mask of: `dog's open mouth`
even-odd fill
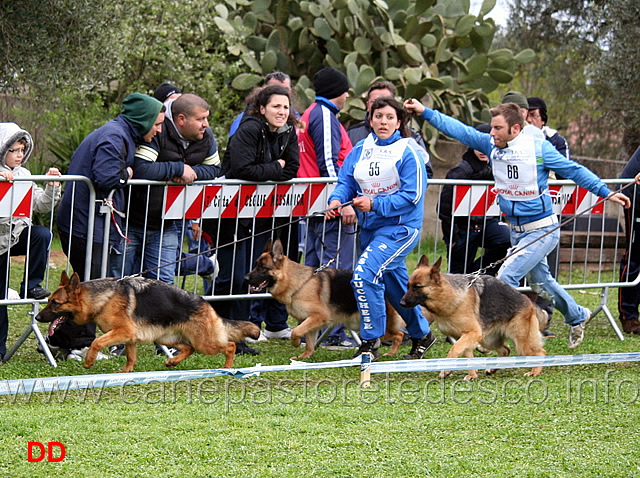
[[[52,336],[57,328],[67,319],[67,316],[60,316],[55,319],[50,325],[48,329],[48,336]]]
[[[257,286],[250,285],[249,290],[250,293],[257,293],[263,290],[267,287],[268,283],[266,280],[262,282]]]

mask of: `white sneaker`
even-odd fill
[[[74,349],[70,350],[66,358],[68,360],[75,360],[80,361],[84,360],[89,349],[89,347],[85,347],[81,349]],[[100,352],[98,352],[96,356],[96,360],[103,360],[108,359],[111,357]]]
[[[289,328],[287,328],[276,332],[272,332],[268,330],[265,329],[264,334],[267,339],[290,339],[292,330]]]
[[[268,342],[266,341],[268,341],[267,337],[266,337],[264,332],[261,329],[259,337],[257,339],[247,338],[244,340],[248,343]]]

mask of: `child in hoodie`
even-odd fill
[[[24,298],[43,299],[49,296],[51,292],[41,286],[45,274],[52,234],[46,226],[31,225],[30,217],[0,217],[0,299],[7,299],[7,282],[9,263],[9,256],[28,254],[28,262],[25,277],[21,285],[20,297]],[[16,178],[32,176],[24,166],[34,148],[30,134],[14,123],[0,123],[0,176],[5,181],[12,181]],[[61,197],[60,183],[51,181],[43,189],[35,184],[32,185],[32,207],[35,212],[49,212]],[[6,342],[8,331],[8,317],[6,305],[0,305],[0,363],[6,353]],[[49,168],[47,175],[61,175],[57,168]]]

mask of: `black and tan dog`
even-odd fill
[[[264,253],[257,259],[255,268],[246,275],[245,279],[249,283],[251,292],[267,291],[279,302],[285,305],[289,314],[301,323],[292,331],[291,340],[293,346],[298,348],[304,335],[306,343],[305,351],[297,358],[304,359],[312,356],[320,329],[341,324],[352,330],[360,330],[360,316],[352,287],[350,283],[353,273],[347,270],[327,268],[314,274],[315,268],[292,261],[285,255],[280,241],[276,240],[272,247],[269,242]],[[389,352],[383,355],[396,355],[404,335],[400,330],[404,325],[404,321],[387,301],[387,317],[386,334],[382,340],[392,340],[392,346]]]
[[[438,327],[442,333],[457,340],[448,353],[449,358],[464,356],[470,358],[478,345],[497,351],[499,356],[508,356],[511,349],[505,343],[506,338],[513,340],[517,354],[529,356],[544,356],[543,340],[540,332],[548,322],[548,315],[523,294],[501,281],[491,276],[480,275],[471,286],[469,277],[464,275],[441,273],[441,257],[430,268],[428,258],[423,255],[416,269],[409,279],[408,290],[401,300],[402,306],[411,307],[420,304],[425,308],[430,322]],[[541,373],[542,367],[535,367],[525,376],[536,376]],[[477,379],[477,370],[470,370],[465,380]],[[439,378],[445,378],[451,371],[442,371]],[[496,370],[487,370],[488,374]]]
[[[98,351],[111,345],[125,343],[127,362],[122,372],[132,372],[136,362],[136,342],[153,342],[177,348],[181,353],[165,362],[168,367],[173,367],[196,351],[209,355],[224,353],[226,357],[224,368],[232,368],[237,342],[247,337],[258,338],[260,329],[250,322],[225,320],[219,317],[211,306],[199,296],[159,281],[139,277],[98,279],[81,283],[77,272],[71,278],[63,271],[60,284],[50,297],[47,305],[35,319],[41,322],[51,322],[51,330],[64,320],[73,319],[78,325],[94,321],[104,333],[93,341],[86,355],[84,367],[89,368],[94,364]]]

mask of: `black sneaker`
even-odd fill
[[[44,338],[53,357],[57,362],[64,361],[70,350],[49,344],[48,336]],[[38,353],[45,354],[44,350],[39,341],[36,349]]]
[[[251,355],[255,355],[253,356],[260,354],[260,351],[249,346],[243,341],[236,344],[236,354],[239,355],[246,354]]]
[[[379,349],[381,342],[379,338],[372,341],[367,341],[363,340],[360,346],[357,351],[352,358],[355,358],[359,356],[364,353],[371,353],[372,356],[371,359],[372,362],[376,361],[379,357]]]
[[[50,291],[40,286],[35,286],[37,287],[32,288],[27,291],[27,298],[29,298],[39,300],[46,298],[51,295]]]
[[[427,350],[436,342],[436,338],[431,330],[428,334],[419,339],[412,338],[412,347],[410,353],[402,357],[406,360],[417,359],[422,359]]]
[[[123,344],[116,344],[118,345],[113,345],[109,347],[109,353],[113,356],[123,356],[125,353],[125,345]]]

